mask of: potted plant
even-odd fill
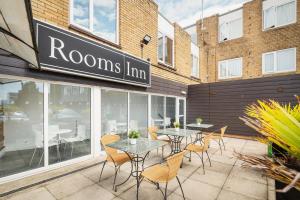
[[[199,125],[203,122],[203,119],[200,117],[196,118],[196,122],[198,126]]]
[[[136,145],[136,140],[140,137],[140,133],[137,131],[130,131],[129,136],[130,144],[134,145],[135,143]]]
[[[176,131],[179,131],[180,125],[181,124],[177,121],[176,120],[173,124],[174,127]]]
[[[299,199],[300,189],[300,112],[300,100],[297,95],[298,103],[294,107],[290,104],[283,105],[273,100],[263,101],[259,101],[255,104],[250,105],[246,109],[246,116],[239,118],[244,121],[246,125],[256,130],[262,136],[258,138],[258,141],[271,145],[268,153],[271,155],[271,158],[246,155],[235,153],[240,160],[246,161],[244,165],[263,170],[267,176],[276,180],[277,199]]]

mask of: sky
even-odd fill
[[[159,11],[172,22],[177,22],[183,27],[193,24],[201,17],[201,0],[155,0],[159,7]],[[248,1],[250,0],[204,0],[204,17],[214,15],[212,14],[222,13],[236,8],[244,2]]]

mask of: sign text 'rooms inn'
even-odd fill
[[[86,76],[101,79],[148,87],[150,86],[151,80],[150,63],[122,52],[87,39],[61,29],[35,20],[35,28],[37,39],[39,54],[39,59],[42,70],[43,69],[82,76]]]

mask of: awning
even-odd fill
[[[0,52],[2,56],[9,56],[12,54],[31,64],[32,67],[38,68],[39,66],[37,51],[34,35],[33,27],[32,22],[32,16],[31,9],[30,0],[0,0],[0,49],[5,50]],[[11,54],[4,53],[5,51]]]

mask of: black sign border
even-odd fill
[[[91,45],[97,46],[98,48],[102,48],[112,52],[115,53],[125,56],[129,57],[139,62],[142,62],[149,65],[149,84],[147,84],[130,80],[122,79],[114,77],[98,74],[90,75],[94,73],[92,73],[76,70],[74,70],[60,66],[53,65],[45,63],[40,62],[40,67],[44,70],[57,72],[85,77],[98,79],[108,81],[110,81],[132,85],[140,86],[145,87],[151,87],[151,64],[150,62],[136,57],[127,53],[121,51],[115,50],[112,48],[101,43],[101,44],[98,43],[89,39],[63,29],[52,24],[47,23],[36,20],[34,20],[34,24],[36,32],[35,35],[36,35],[37,47],[38,45],[38,30],[39,26],[43,26],[44,27],[76,39],[80,40]],[[47,66],[51,66],[51,68],[49,67],[44,67]],[[69,33],[62,32],[65,31]]]

